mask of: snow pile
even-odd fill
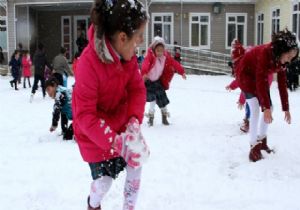
[[[176,75],[168,92],[171,103],[169,107],[171,125],[167,127],[161,124],[160,110],[156,111],[154,127],[149,128],[144,122],[143,133],[151,152],[150,158],[143,168],[142,186],[136,210],[242,210],[277,210],[288,209],[295,210],[300,209],[298,198],[300,190],[300,144],[299,140],[300,114],[300,92],[290,93],[291,111],[294,122],[288,126],[283,120],[276,84],[274,82],[271,93],[274,105],[274,122],[269,129],[269,144],[276,147],[276,155],[265,155],[265,159],[256,163],[249,163],[248,158],[249,145],[247,136],[240,133],[239,126],[243,117],[243,112],[237,110],[236,103],[239,92],[227,93],[224,87],[233,79],[226,76],[189,76],[186,82]],[[11,89],[8,82],[10,78],[0,77],[1,110],[0,125],[0,209],[45,210],[79,210],[86,209],[86,200],[89,190],[91,178],[88,165],[82,161],[76,143],[71,141],[65,142],[59,134],[60,129],[54,133],[49,132],[53,102],[49,97],[42,99],[40,87],[33,102],[29,104],[30,90],[21,88],[18,92]],[[125,173],[121,173],[120,177],[115,182],[103,202],[103,210],[122,210],[122,198]],[[70,86],[74,82],[69,81]]]

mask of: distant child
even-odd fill
[[[149,48],[146,56],[142,66],[142,75],[145,82],[146,87],[147,91],[147,102],[150,102],[150,106],[149,113],[146,115],[150,118],[148,122],[149,126],[153,126],[155,107],[156,103],[161,110],[162,116],[162,123],[165,125],[169,125],[167,118],[169,115],[167,108],[169,101],[166,92],[169,88],[170,83],[175,73],[181,74],[183,79],[186,79],[186,75],[183,67],[175,60],[171,56],[165,48],[165,44],[164,40],[160,37],[155,37],[152,43]]]
[[[67,89],[67,88],[60,85],[58,81],[55,77],[52,77],[46,81],[45,84],[46,91],[49,96],[53,99],[55,99],[53,110],[52,124],[50,128],[50,132],[52,132],[56,130],[60,116],[61,115],[62,128],[63,138],[65,140],[72,140],[73,138],[73,131],[72,122],[69,127],[68,125],[68,121],[73,119],[72,118],[71,99],[71,90]]]
[[[80,53],[79,52],[75,53],[75,54],[72,67],[73,73],[74,74],[75,74],[77,67],[78,62],[80,58]]]
[[[30,89],[31,87],[30,79],[31,75],[31,70],[32,62],[30,56],[29,51],[24,51],[24,55],[22,57],[22,67],[24,80],[23,83],[23,87],[26,88],[26,79],[27,79],[29,87]]]
[[[175,41],[174,44],[174,59],[178,62],[180,63],[181,61],[181,47],[179,47],[177,41]]]
[[[90,193],[88,197],[87,210],[100,210],[106,194],[110,189],[114,180],[126,168],[126,178],[123,192],[124,198],[123,210],[134,210],[140,188],[142,165],[149,155],[149,151],[142,134],[140,126],[143,120],[146,97],[145,87],[139,70],[135,50],[143,42],[144,32],[148,19],[148,15],[145,9],[138,0],[95,0],[91,12],[91,24],[88,34],[89,43],[82,52],[76,69],[75,76],[76,83],[74,87],[72,99],[73,122],[74,132],[83,160],[88,163],[93,181],[90,186]]]
[[[142,52],[140,56],[138,57],[138,61],[139,67],[141,70],[142,64],[145,58],[146,50],[142,50]]]
[[[286,65],[298,57],[299,50],[296,35],[286,29],[277,33],[272,35],[272,41],[269,43],[250,48],[241,59],[236,67],[237,80],[240,88],[244,93],[250,109],[250,126],[249,130],[250,144],[249,160],[254,162],[262,159],[263,157],[261,151],[265,151],[270,154],[272,151],[267,144],[267,135],[268,125],[273,122],[272,111],[272,102],[270,94],[270,87],[269,78],[271,73],[277,73],[277,81],[285,120],[289,125],[291,122],[291,116],[289,110],[289,104],[287,88]]]
[[[11,71],[13,79],[13,80],[10,81],[10,83],[11,87],[15,86],[15,90],[19,90],[17,86],[19,77],[20,71],[21,66],[20,55],[19,51],[16,50],[13,54],[9,63],[10,68],[11,66]]]

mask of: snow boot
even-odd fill
[[[64,132],[63,133],[63,140],[73,140],[73,129],[72,124],[71,124],[68,129]]]
[[[261,142],[261,146],[262,144],[261,149],[262,150],[263,150],[267,152],[268,154],[273,153],[274,153],[274,150],[270,149],[267,144],[267,137],[264,138],[258,141]]]
[[[169,123],[167,119],[169,115],[169,113],[165,111],[162,111],[162,123],[165,125],[169,125]]]
[[[150,113],[150,111],[147,115],[149,119],[148,122],[147,122],[149,126],[153,126],[154,122],[154,113]]]
[[[10,80],[10,84],[13,89],[13,83],[15,82],[11,81]]]
[[[250,161],[255,162],[259,160],[263,159],[263,157],[261,151],[262,147],[262,143],[261,142],[257,142],[255,145],[251,145],[251,149],[249,155],[249,157]]]
[[[101,210],[101,206],[100,206],[96,208],[91,207],[90,204],[90,198],[88,195],[88,201],[87,199],[88,206],[87,210]]]
[[[244,119],[244,122],[240,128],[241,131],[245,133],[247,133],[249,130],[249,120],[248,119]]]

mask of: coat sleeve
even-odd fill
[[[128,96],[128,120],[132,117],[136,117],[139,121],[141,124],[143,119],[144,113],[144,109],[146,101],[146,91],[143,79],[142,78],[140,73],[139,73],[137,61],[134,68],[133,74],[131,78],[129,78],[129,82],[127,86]]]
[[[268,77],[268,72],[269,66],[268,62],[270,62],[268,57],[267,59],[267,56],[266,51],[262,51],[262,55],[258,55],[258,61],[256,71],[256,91],[262,110],[269,109],[271,105],[270,100]]]
[[[289,111],[289,104],[288,95],[287,86],[286,71],[279,71],[277,75],[278,86],[281,100],[282,108],[283,111]]]
[[[172,66],[174,67],[175,71],[176,72],[181,75],[185,74],[185,71],[183,67],[180,63],[170,56],[170,57],[172,60]]]
[[[73,96],[72,100],[73,106],[73,119],[76,125],[75,128],[78,126],[83,134],[86,136],[100,148],[104,150],[108,150],[111,148],[114,137],[115,138],[116,134],[105,121],[98,116],[97,111],[98,103],[97,105],[98,97],[98,83],[98,79],[94,70],[90,65],[85,65],[90,62],[79,62],[78,65],[78,72],[76,75],[76,84],[74,88]]]
[[[233,90],[237,89],[239,87],[238,82],[236,79],[232,81],[229,85],[230,89]]]
[[[66,102],[66,94],[64,93],[57,92],[57,94],[55,98],[55,103],[53,107],[53,111],[52,116],[53,114],[52,121],[52,125],[53,127],[57,127],[58,125],[58,123],[60,116],[61,111],[63,106]]]

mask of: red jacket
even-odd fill
[[[289,110],[288,96],[286,80],[286,71],[279,62],[275,62],[271,47],[272,47],[270,42],[269,44],[261,45],[254,47],[247,51],[240,61],[236,67],[237,74],[237,78],[240,89],[246,93],[251,93],[255,95],[258,99],[262,108],[270,109],[270,105],[269,84],[268,78],[271,73],[277,73],[279,91],[281,99],[282,108],[285,112]]]
[[[114,52],[108,40],[99,40],[94,37],[95,31],[92,25],[89,30],[89,44],[84,50],[78,62],[75,77],[76,81],[72,98],[73,124],[74,132],[83,159],[88,162],[98,162],[119,156],[111,151],[112,142],[115,136],[121,132],[125,131],[125,127],[131,117],[136,117],[141,124],[143,119],[145,103],[146,103],[146,93],[145,86],[139,71],[136,56],[127,62],[121,62],[119,58]]]
[[[32,62],[29,56],[29,59],[27,59],[27,56],[23,56],[22,59],[22,60],[23,76],[26,77],[31,77],[31,70]]]
[[[165,90],[168,90],[169,88],[170,83],[175,73],[175,72],[181,75],[182,75],[185,73],[184,69],[179,62],[178,62],[173,58],[171,56],[166,50],[164,54],[166,57],[165,66],[162,74],[159,79],[161,82]],[[146,56],[143,62],[142,67],[142,71],[141,69],[142,76],[147,75],[153,67],[154,66],[156,57],[152,49],[153,48],[149,48]]]

